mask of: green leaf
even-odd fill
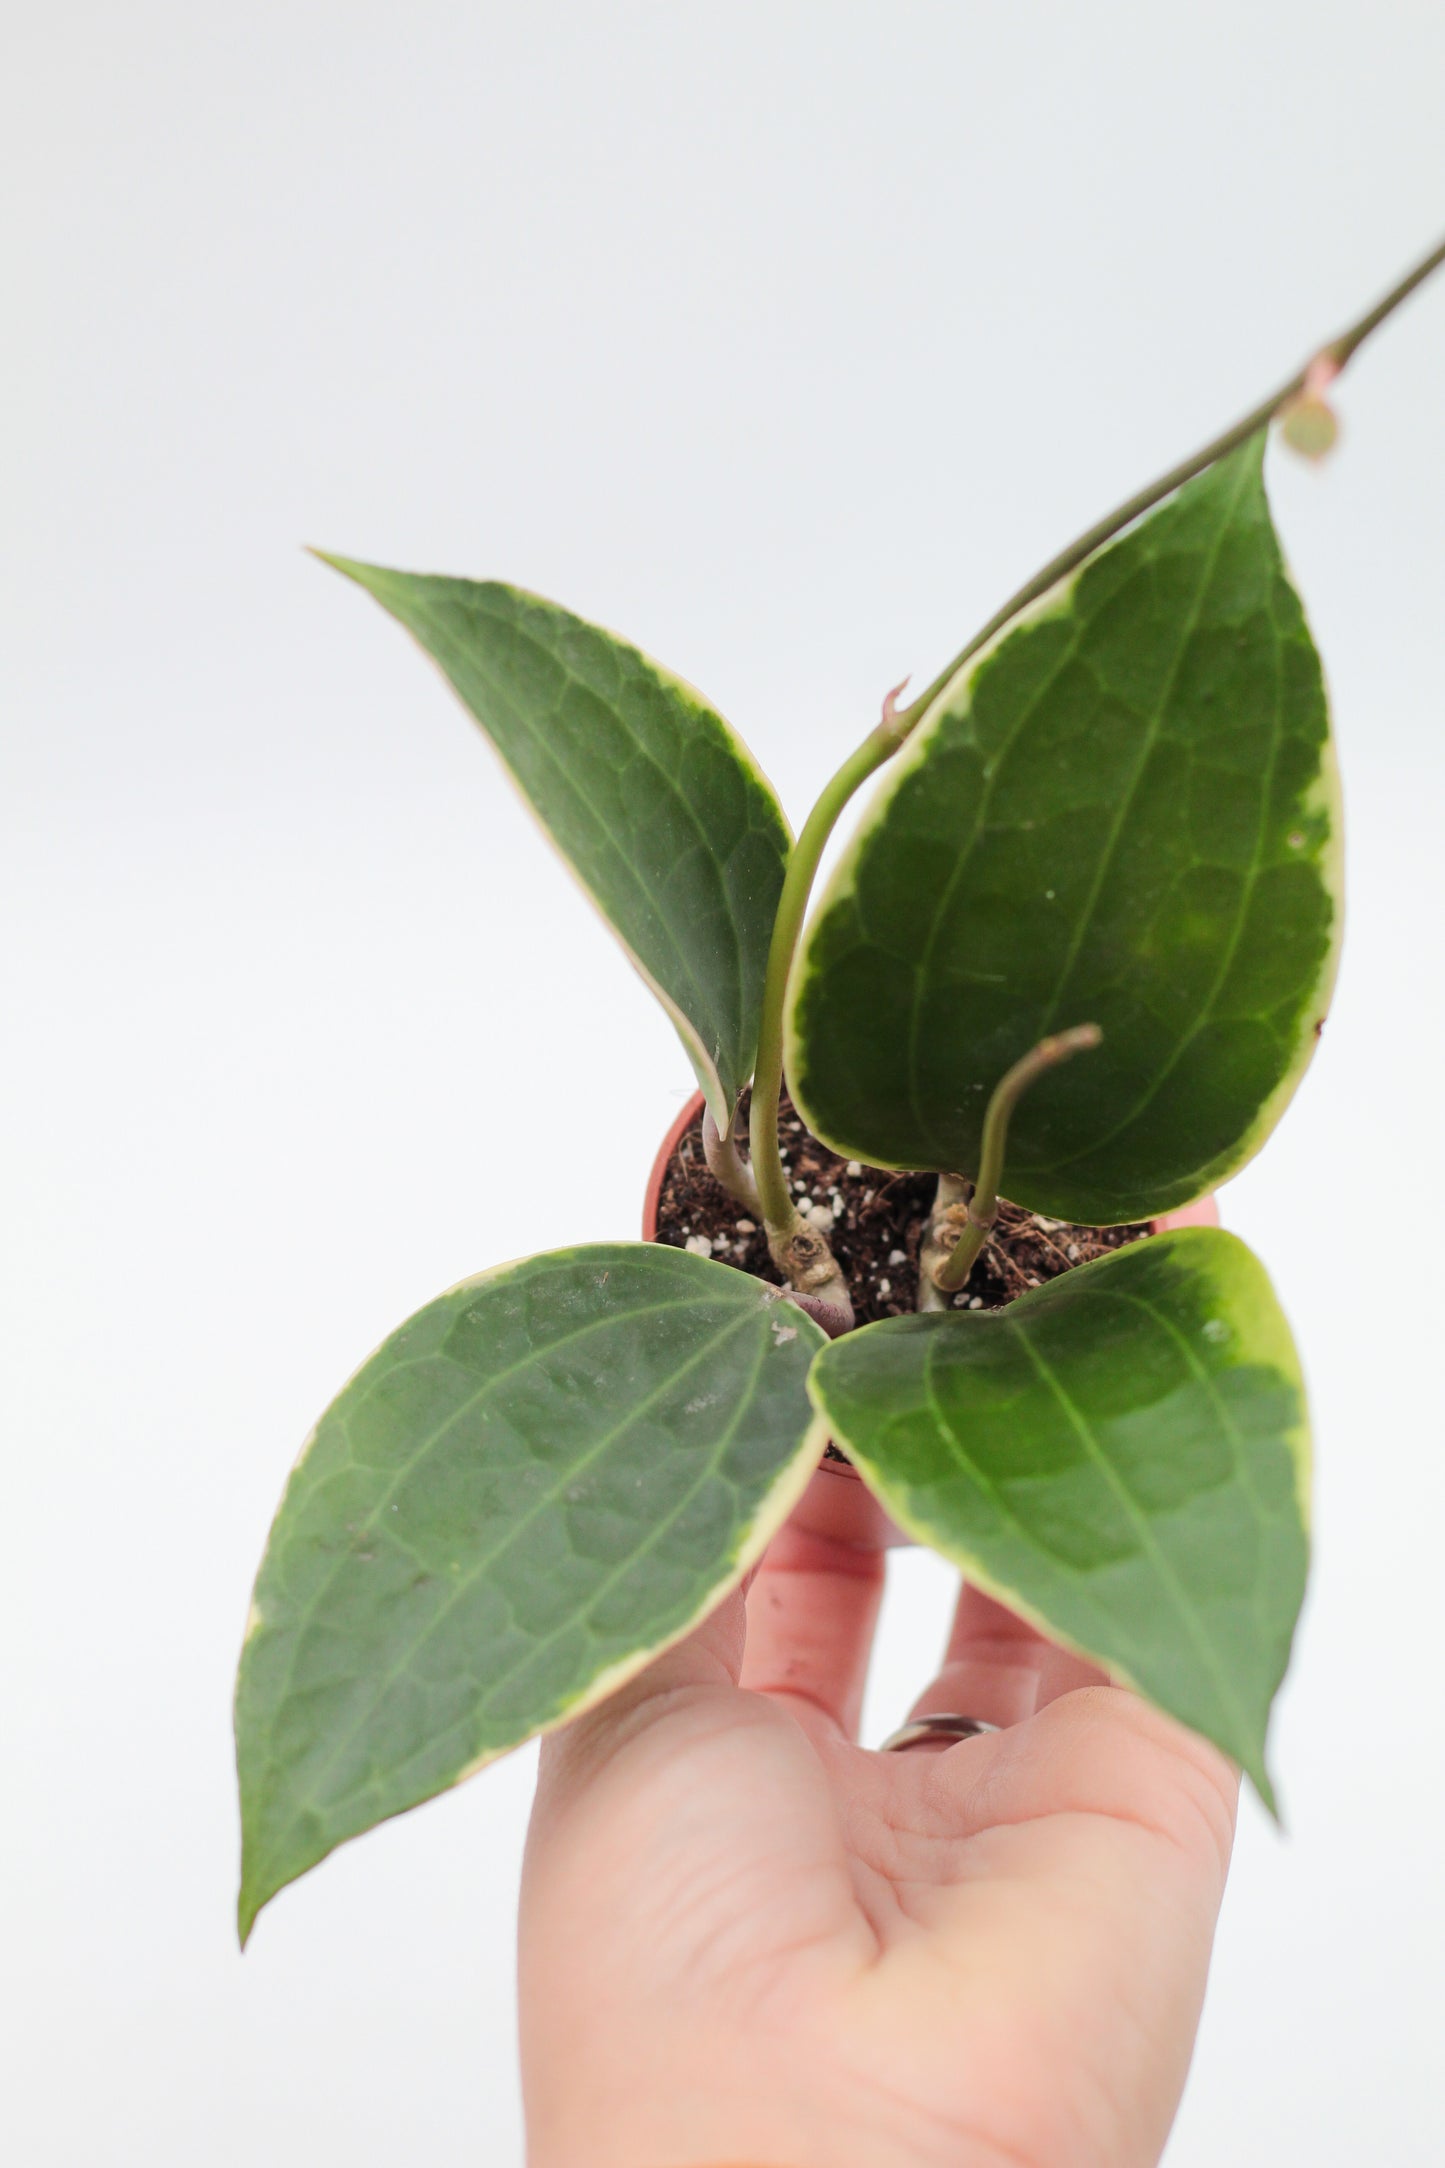
[[[753,1067],[768,945],[790,843],[788,826],[770,786],[738,737],[696,691],[617,637],[532,594],[498,583],[414,575],[327,555],[324,560],[366,588],[414,637],[438,665],[488,736],[540,822],[677,1026],[720,1130],[727,1132],[737,1097]]]
[[[822,1332],[801,1312],[743,1273],[664,1246],[615,1244],[551,1253],[486,1274],[436,1299],[390,1337],[340,1393],[303,1449],[274,1524],[256,1586],[237,1687],[236,1730],[244,1840],[239,1922],[243,1942],[262,1904],[344,1840],[450,1786],[490,1759],[599,1700],[696,1623],[744,1573],[800,1493],[818,1453],[804,1381]]]
[[[811,1391],[833,1434],[899,1525],[958,1564],[969,1579],[1217,1743],[1247,1770],[1272,1811],[1275,1801],[1263,1758],[1269,1706],[1285,1670],[1306,1576],[1309,1448],[1303,1390],[1291,1337],[1261,1265],[1237,1238],[1215,1229],[1192,1229],[1150,1238],[1075,1269],[999,1311],[892,1318],[830,1343],[815,1362]]]
[[[976,1174],[986,1098],[1010,1065],[1049,1032],[1091,1021],[1103,1027],[1103,1046],[1039,1081],[1011,1127],[1005,1194],[1031,1209],[1096,1225],[1147,1218],[1203,1193],[1250,1158],[1287,1105],[1312,1052],[1333,983],[1341,928],[1338,797],[1320,665],[1273,531],[1262,481],[1262,437],[1216,464],[1087,563],[958,672],[895,762],[817,911],[795,973],[786,1056],[793,1097],[812,1130],[841,1153],[883,1165]]]

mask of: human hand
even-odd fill
[[[962,1712],[1005,1728],[950,1747],[874,1753],[853,1743],[883,1578],[882,1552],[825,1535],[807,1504],[774,1543],[751,1586],[615,1696],[545,1742],[523,1884],[520,1971],[523,2074],[533,2168],[681,2168],[748,2163],[790,2168],[1137,2168],[1158,2162],[1188,2068],[1232,1838],[1237,1776],[1219,1753],[974,1591],[963,1591],[943,1667],[914,1710]]]

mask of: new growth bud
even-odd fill
[[[1280,408],[1278,417],[1283,441],[1298,454],[1312,461],[1319,461],[1331,451],[1338,439],[1340,424],[1327,395],[1328,388],[1339,373],[1339,363],[1327,354],[1320,354],[1309,366],[1300,390]]]

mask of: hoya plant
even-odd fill
[[[1306,1403],[1291,1333],[1259,1260],[1217,1224],[1169,1224],[1255,1154],[1294,1095],[1324,1023],[1341,940],[1341,817],[1322,669],[1272,524],[1263,475],[1268,428],[1315,456],[1334,439],[1327,387],[1369,333],[1445,255],[1442,248],[1235,427],[1103,519],[1032,578],[907,706],[897,700],[824,786],[797,839],[752,755],[702,695],[614,635],[516,587],[327,560],[381,603],[440,667],[679,1031],[702,1101],[665,1160],[648,1235],[498,1264],[427,1303],[366,1360],[319,1420],[291,1474],[257,1578],[235,1699],[244,1852],[238,1924],[341,1844],[603,1698],[704,1617],[756,1561],[827,1454],[913,1540],[1228,1752],[1272,1805],[1265,1732],[1306,1582],[1309,1455]],[[823,848],[860,784],[881,781],[809,914]]]

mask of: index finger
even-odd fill
[[[878,1548],[846,1542],[816,1530],[796,1514],[771,1544],[750,1586],[747,1599],[747,1634],[741,1678],[743,1688],[782,1702],[807,1731],[855,1740],[884,1582],[884,1553]]]
[[[1007,1729],[1074,1688],[1108,1683],[1106,1674],[1085,1659],[1058,1646],[1032,1624],[977,1587],[962,1586],[943,1661],[937,1674],[913,1705],[910,1718],[944,1712],[969,1717]]]

